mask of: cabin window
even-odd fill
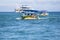
[[[28,15],[29,15],[29,14],[28,13]]]
[[[31,15],[33,15],[32,13]]]

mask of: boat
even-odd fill
[[[48,16],[49,15],[47,11],[41,11],[40,17],[41,16]]]
[[[22,13],[21,18],[16,18],[19,19],[41,19],[41,16],[46,17],[44,16],[48,16],[48,13],[45,11],[41,11],[41,13],[38,11],[34,10],[33,10],[28,6],[24,6],[20,7],[20,9],[16,9],[16,12],[19,12],[21,15]],[[39,15],[38,13],[39,12]]]

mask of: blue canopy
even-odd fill
[[[40,11],[36,10],[25,10],[23,11],[30,12],[40,13]]]

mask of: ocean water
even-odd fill
[[[34,20],[16,20],[16,18],[20,17],[20,14],[13,12],[0,12],[0,40],[60,40],[60,12],[49,12],[49,17],[48,15],[49,18],[48,19]]]

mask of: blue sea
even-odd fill
[[[48,19],[34,20],[17,20],[16,18],[20,17],[20,14],[19,13],[11,12],[0,12],[0,40],[60,40],[60,12],[49,12],[49,17],[48,15],[49,18]]]

